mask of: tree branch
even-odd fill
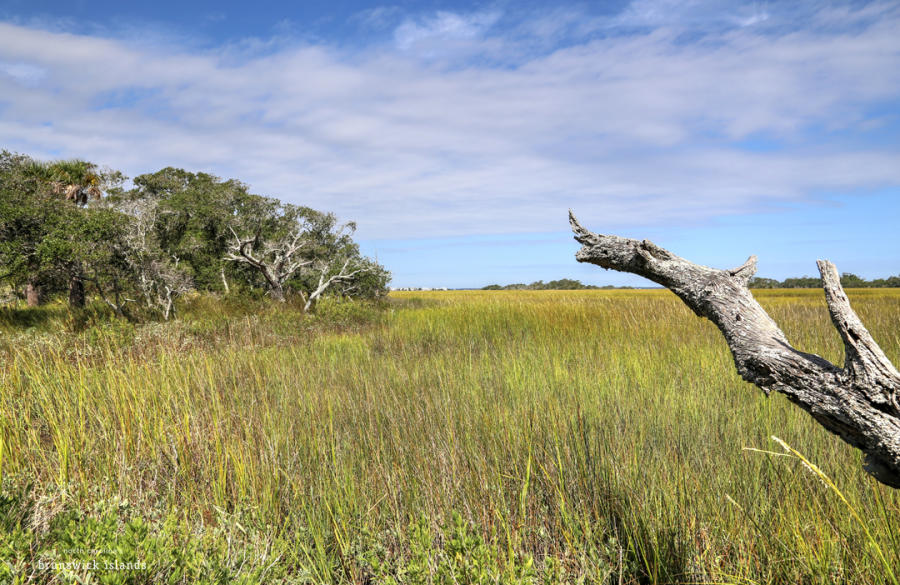
[[[257,237],[249,238],[240,238],[234,228],[230,227],[235,240],[229,247],[224,259],[228,261],[242,262],[250,265],[262,274],[268,284],[271,294],[279,300],[284,300],[283,284],[301,268],[312,264],[314,260],[308,260],[299,254],[307,243],[303,238],[304,234],[298,230],[289,234],[277,241],[262,241],[262,251],[259,257],[253,255],[252,250],[257,241]]]
[[[583,246],[576,254],[576,260],[615,270],[638,274],[670,289],[698,315],[712,320],[721,331],[732,353],[737,370],[743,379],[758,386],[766,393],[779,392],[813,416],[820,424],[866,454],[866,471],[887,485],[900,489],[900,408],[898,404],[900,376],[853,311],[841,286],[836,267],[826,260],[818,263],[832,320],[844,340],[846,360],[842,369],[820,357],[793,348],[780,328],[756,301],[747,286],[756,269],[756,257],[752,256],[740,267],[730,270],[720,270],[692,263],[650,242],[594,233],[583,228],[570,210],[570,223],[576,239]]]
[[[320,269],[320,273],[316,289],[311,292],[304,306],[304,312],[308,312],[319,297],[333,284],[337,282],[348,281],[354,276],[362,271],[362,269],[357,269],[347,273],[345,272],[350,263],[350,259],[346,259],[338,273],[330,276],[326,280],[325,276],[330,268],[332,263],[327,262],[322,265]]]

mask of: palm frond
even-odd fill
[[[65,187],[65,199],[69,201],[73,201],[78,202],[80,198],[81,190],[80,185],[70,184]]]

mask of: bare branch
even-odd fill
[[[897,401],[896,388],[885,387],[879,383],[883,380],[900,380],[900,375],[867,330],[851,307],[848,299],[840,283],[840,277],[834,264],[826,260],[818,260],[817,264],[821,275],[826,299],[833,324],[840,334],[845,347],[845,359],[844,370],[849,373],[860,387],[872,390],[868,395],[869,400],[883,408],[892,408],[895,413],[900,411]]]
[[[308,312],[312,307],[320,296],[332,285],[338,282],[347,281],[363,270],[357,269],[347,273],[347,269],[350,263],[350,259],[346,259],[338,273],[330,276],[326,278],[327,273],[331,270],[331,262],[324,262],[320,264],[320,271],[317,288],[311,292],[305,303],[304,312]]]
[[[250,265],[260,272],[268,284],[271,296],[284,302],[284,283],[289,279],[301,268],[313,264],[312,260],[304,258],[301,253],[306,244],[303,232],[297,230],[278,240],[261,242],[262,249],[259,255],[254,255],[253,247],[258,244],[257,237],[241,238],[233,227],[229,227],[235,240],[230,244],[224,259],[229,261],[242,262]]]
[[[836,268],[829,261],[818,262],[833,323],[844,340],[846,359],[843,369],[818,356],[800,351],[791,346],[783,332],[753,297],[747,285],[756,268],[756,259],[753,255],[741,266],[732,270],[720,270],[692,263],[650,242],[594,233],[583,228],[570,210],[570,222],[577,241],[584,246],[576,253],[576,260],[607,268],[641,275],[672,290],[697,314],[713,321],[723,334],[732,353],[737,370],[743,379],[755,384],[765,392],[779,391],[811,415],[824,427],[866,454],[866,470],[882,483],[900,489],[900,409],[898,403],[900,376],[853,311],[841,286]]]
[[[171,261],[164,258],[164,253],[154,235],[154,227],[159,215],[158,202],[150,200],[138,200],[126,203],[119,208],[128,214],[131,220],[125,238],[127,243],[125,257],[137,279],[137,284],[147,306],[161,310],[166,321],[174,312],[174,299],[193,288],[190,276],[179,267],[180,259],[177,255],[171,255]]]

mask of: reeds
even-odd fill
[[[256,317],[248,315],[216,320],[214,307],[198,307],[181,324],[102,332],[59,335],[60,348],[39,340],[6,345],[0,380],[0,468],[8,486],[32,484],[33,500],[62,492],[69,505],[87,509],[99,502],[128,500],[128,515],[159,523],[168,518],[198,534],[238,522],[234,541],[280,543],[281,552],[240,566],[256,575],[278,557],[265,579],[308,581],[489,582],[587,581],[617,583],[893,583],[888,567],[900,566],[896,526],[900,517],[900,495],[864,475],[859,455],[781,397],[769,398],[737,377],[726,345],[713,325],[696,317],[667,291],[501,292],[396,293],[383,311],[326,304],[321,317],[308,319],[289,307]],[[764,292],[759,297],[796,346],[842,363],[840,339],[830,326],[821,291]],[[900,295],[892,291],[850,292],[856,310],[891,359],[900,361],[896,324],[900,315]],[[833,482],[831,486],[787,461],[741,450],[765,444],[770,435],[782,436]],[[89,358],[76,359],[68,348],[83,342]]]

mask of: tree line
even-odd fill
[[[622,288],[629,289],[633,287],[615,287],[611,285],[599,286],[584,284],[578,280],[570,279],[560,279],[558,280],[552,280],[546,283],[541,280],[535,281],[530,284],[518,283],[505,285],[493,284],[483,287],[482,290],[585,290]]]
[[[0,282],[33,307],[55,297],[66,297],[71,308],[83,307],[91,294],[122,317],[132,317],[139,307],[168,319],[174,314],[176,298],[190,291],[231,294],[263,291],[276,302],[297,295],[308,312],[325,295],[372,298],[386,294],[390,273],[375,261],[362,255],[354,239],[355,223],[340,223],[334,214],[251,193],[246,183],[170,167],[134,178],[129,189],[124,174],[82,160],[42,161],[3,150],[0,154]]]
[[[634,288],[629,286],[617,287],[611,285],[597,286],[582,283],[578,280],[570,279],[561,279],[545,282],[538,280],[530,284],[518,283],[505,285],[493,284],[483,287],[482,290],[593,290],[628,289]],[[755,277],[749,281],[749,288],[771,289],[776,288],[822,288],[822,279],[805,276],[788,278],[782,281],[776,279]],[[883,288],[900,287],[900,275],[879,279],[867,280],[851,273],[843,273],[840,278],[841,283],[844,288]]]
[[[748,283],[749,288],[767,289],[780,288],[822,288],[822,280],[818,277],[792,277],[779,282],[777,279],[754,277]],[[841,285],[845,288],[887,288],[900,287],[900,275],[877,279],[867,280],[852,273],[843,273],[840,277]]]

